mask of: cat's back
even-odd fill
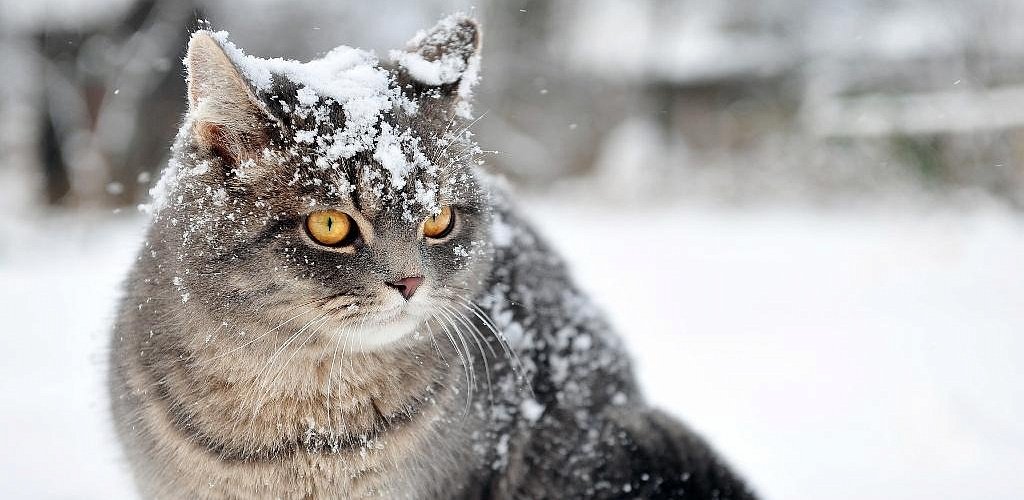
[[[508,439],[504,473],[491,487],[494,498],[678,498],[753,499],[753,494],[702,438],[676,419],[647,404],[636,383],[629,356],[620,337],[601,312],[575,284],[568,265],[516,209],[506,205],[495,215],[496,233],[508,236],[498,240],[492,282],[482,302],[490,305],[490,311],[526,360],[531,392],[518,403],[522,426]]]

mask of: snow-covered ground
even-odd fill
[[[989,208],[967,213],[900,212],[867,214],[779,209],[739,210],[694,207],[626,208],[539,200],[524,204],[554,243],[566,253],[583,285],[604,305],[627,338],[649,399],[683,417],[704,434],[770,499],[1017,499],[1024,493],[1024,388],[1017,366],[1024,358],[1024,225],[1019,216]],[[33,218],[17,215],[0,222],[0,302],[2,309],[0,404],[0,498],[117,498],[128,488],[108,429],[103,385],[106,332],[120,280],[131,259],[141,231],[139,216],[58,215]]]
[[[648,396],[704,432],[769,499],[1017,499],[1024,493],[1024,388],[1019,366],[1024,360],[1024,222],[1018,216],[987,209],[973,214],[899,214],[812,213],[789,210],[751,212],[695,209],[619,211],[553,205],[536,207],[536,219],[573,262],[581,280],[606,307],[631,344]]]

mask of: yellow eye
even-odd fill
[[[435,239],[442,238],[452,231],[455,219],[454,210],[449,206],[443,206],[439,213],[426,219],[423,225],[423,233],[426,237]]]
[[[309,234],[318,243],[329,246],[336,246],[355,235],[356,230],[355,223],[348,214],[335,210],[320,210],[309,214],[306,220],[306,227]]]

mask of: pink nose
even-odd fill
[[[399,291],[406,300],[410,299],[423,281],[423,277],[416,276],[412,277],[406,277],[394,282],[386,282],[386,285]]]

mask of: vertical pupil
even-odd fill
[[[331,231],[333,226],[333,219],[332,217],[328,217],[326,223],[328,231]]]

